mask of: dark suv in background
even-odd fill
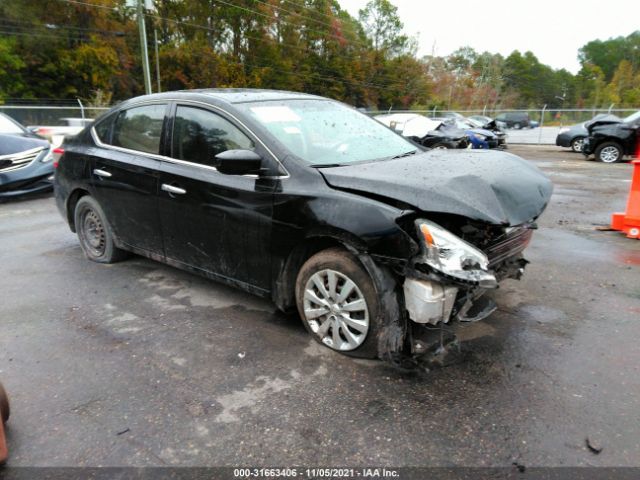
[[[495,119],[496,123],[500,126],[507,128],[519,129],[524,128],[531,128],[532,126],[531,121],[527,112],[506,112],[498,115]]]
[[[625,155],[634,156],[639,148],[638,141],[638,137],[640,129],[640,111],[639,111],[625,118],[619,123],[605,123],[595,122],[588,126],[589,136],[584,140],[582,153],[588,157],[593,153],[596,160],[606,163],[617,163],[624,160]]]

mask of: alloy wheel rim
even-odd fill
[[[602,149],[600,156],[601,160],[605,163],[612,163],[618,160],[619,156],[619,152],[617,148],[612,146],[610,146]]]
[[[581,152],[583,147],[584,140],[582,139],[575,139],[573,143],[573,147],[574,151],[579,152]]]
[[[367,303],[359,287],[346,275],[331,269],[327,269],[314,273],[309,279],[305,287],[303,305],[305,320],[314,334],[319,338],[322,343],[335,350],[346,351],[354,350],[364,343],[369,329],[369,315]]]
[[[88,209],[83,216],[82,229],[85,246],[94,256],[98,257],[104,254],[106,239],[104,227],[99,217],[95,211]]]

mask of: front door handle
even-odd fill
[[[113,175],[109,172],[104,170],[98,169],[94,169],[93,172],[96,175],[102,177],[108,178],[112,176]]]
[[[187,192],[185,189],[171,185],[167,184],[162,184],[160,189],[171,194],[186,194]]]

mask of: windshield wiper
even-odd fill
[[[413,150],[408,152],[407,152],[391,157],[391,159],[395,159],[405,157],[416,154],[417,152],[417,150]]]
[[[309,166],[316,168],[326,168],[339,167],[344,165],[345,164],[337,163],[332,163],[330,164],[312,164]]]

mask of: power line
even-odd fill
[[[300,13],[285,9],[276,5],[270,4],[261,0],[253,0],[256,2],[273,8],[291,15],[295,15],[301,18],[309,20],[334,29],[334,25],[328,22],[324,22],[301,14]]]
[[[229,3],[223,0],[213,0],[215,1],[250,13],[271,19],[275,17],[268,15],[264,14],[255,10],[240,6]],[[305,30],[311,32],[316,33],[322,36],[328,36],[336,39],[337,40],[342,40],[346,41],[346,39],[338,35],[326,32],[323,32],[309,28],[305,28]],[[362,46],[368,47],[367,45],[358,41],[354,41],[353,43]],[[288,24],[294,26],[298,26],[292,23],[285,20],[281,20],[283,23]]]
[[[371,83],[355,82],[331,76],[321,75],[316,75],[316,79],[325,80],[380,90],[384,90],[392,86],[400,86],[406,84],[395,79],[392,80],[397,83],[386,85],[375,84]],[[273,66],[252,64],[245,62],[233,62],[226,60],[230,63],[241,65],[257,66],[259,68],[268,68],[283,73],[309,79],[314,79],[314,77],[307,76],[293,71],[288,71],[274,68]],[[247,8],[229,3],[223,0],[213,0],[219,3],[267,18],[274,19],[272,16]],[[205,26],[189,23],[155,15],[147,14],[147,16],[176,23],[185,24],[197,28],[213,31],[215,30]],[[109,7],[77,0],[59,0],[65,2],[115,10],[115,7]],[[326,32],[321,32],[310,29],[306,30],[326,35]],[[298,26],[283,20],[282,22],[295,26]],[[337,38],[341,38],[334,35],[329,35]],[[263,40],[256,37],[253,37],[257,40]],[[381,78],[393,78],[381,76]],[[294,46],[289,44],[284,44],[287,45]]]
[[[47,34],[28,32],[10,31],[4,30],[0,30],[0,34],[7,35],[12,35],[32,37],[52,38],[61,39],[60,35]],[[84,39],[81,37],[77,37],[68,35],[64,38],[80,41]]]
[[[24,30],[25,26],[39,28],[52,32],[59,30],[72,30],[68,33],[73,33],[77,35],[83,35],[83,32],[93,33],[108,36],[125,36],[124,32],[108,30],[104,30],[72,26],[49,24],[39,24],[11,19],[7,17],[0,17],[0,28],[20,28]]]
[[[166,21],[171,22],[175,24],[180,24],[191,27],[218,33],[215,29],[209,27],[188,22],[181,21],[155,15],[151,14],[147,14],[148,17]],[[281,46],[286,46],[301,51],[308,52],[307,48],[299,46],[284,42],[281,42],[276,39],[273,39]],[[243,37],[263,42],[264,38],[257,37],[246,34],[245,33]],[[385,79],[389,79],[392,81],[397,81],[397,78],[384,75],[379,78]],[[383,88],[385,86],[374,84],[364,83],[361,85],[368,86],[377,86]]]
[[[94,7],[101,8],[113,11],[117,11],[117,8],[98,4],[83,2],[79,0],[60,0],[69,3],[88,6]]]
[[[276,19],[272,16],[261,12],[227,2],[223,0],[213,0],[216,2],[270,19]],[[216,32],[215,30],[208,27],[187,22],[175,20],[168,18],[150,14],[144,14],[150,17],[175,23],[179,23],[193,27]],[[339,40],[343,40],[349,42],[349,40],[337,35],[312,29],[306,28],[307,31],[317,33],[323,36],[329,36]],[[89,3],[78,0],[59,0],[66,2],[105,8],[116,9],[113,7],[106,7],[96,4]],[[349,43],[368,49],[370,46],[357,40],[353,40]],[[301,50],[305,50],[304,48],[283,42],[279,42],[279,44]],[[299,25],[283,20],[279,20],[283,23],[296,27]],[[263,39],[244,34],[245,37],[260,41]],[[396,80],[395,78],[385,75],[381,75],[380,78],[386,78]],[[255,0],[263,4],[270,5],[260,0]],[[308,9],[309,7],[302,5],[301,6]],[[299,15],[295,11],[293,14]],[[275,6],[273,8],[280,8]]]

